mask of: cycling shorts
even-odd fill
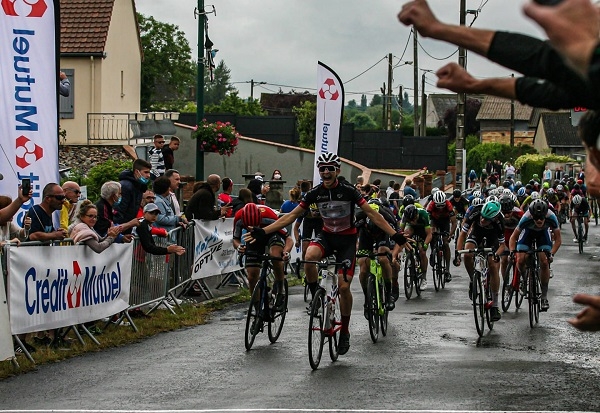
[[[362,228],[359,230],[358,245],[358,250],[367,250],[371,251],[373,248],[386,247],[390,248],[390,241],[389,236],[385,233],[379,236],[374,237],[367,231]]]
[[[531,229],[525,228],[519,235],[516,247],[517,251],[527,251],[531,249],[534,240],[538,248],[547,251],[551,251],[552,245],[551,234],[549,229],[541,230],[536,231]]]
[[[357,234],[352,234],[344,235],[334,234],[322,231],[310,242],[309,247],[316,246],[321,249],[321,257],[327,257],[331,255],[335,255],[336,262],[349,262],[351,267],[346,270],[347,277],[352,277],[354,273],[357,236]],[[342,274],[342,270],[340,268],[340,274]]]
[[[313,237],[313,233],[315,237],[322,231],[323,225],[323,220],[320,218],[314,218],[308,219],[304,218],[302,221],[302,226],[301,237],[303,241],[310,241]]]
[[[449,233],[450,231],[450,219],[449,217],[441,218],[433,218],[432,216],[431,221],[431,226],[437,228],[439,232],[444,232]]]
[[[276,231],[275,233],[269,234],[269,238],[265,242],[261,242],[257,241],[250,244],[246,244],[246,251],[257,254],[264,254],[267,247],[269,248],[277,246],[283,247],[285,244],[285,237]],[[262,262],[258,258],[253,256],[251,254],[246,256],[245,261],[245,267],[262,267]]]

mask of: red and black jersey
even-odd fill
[[[433,220],[447,219],[455,215],[454,209],[452,203],[446,199],[444,207],[438,208],[434,202],[430,202],[427,206],[426,210],[430,215]]]
[[[308,192],[306,194],[299,204],[303,209],[307,210],[311,204],[316,204],[321,216],[323,220],[323,231],[327,233],[332,233],[344,235],[356,234],[357,230],[354,224],[355,206],[361,206],[366,202],[357,189],[348,183],[336,181],[335,185],[331,188],[325,188],[321,183]]]

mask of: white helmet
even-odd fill
[[[513,192],[508,188],[504,188],[502,191],[503,194],[510,194]]]
[[[491,184],[489,187],[489,189],[494,189],[498,187],[494,184]]]
[[[445,204],[446,202],[446,195],[443,191],[439,190],[433,193],[433,200],[436,205],[437,206],[441,206]]]
[[[572,201],[574,205],[580,205],[583,199],[581,195],[578,194],[574,196]]]
[[[535,200],[540,198],[540,196],[539,192],[535,191],[533,191],[530,196],[531,196],[532,201],[533,200]]]
[[[485,200],[485,203],[492,202],[498,202],[498,198],[494,195],[492,195],[488,196]]]
[[[433,195],[439,191],[441,190],[437,187],[433,187],[435,188],[432,188],[431,193],[431,195]]]
[[[474,198],[481,198],[481,191],[477,190],[474,190],[472,194]]]
[[[474,206],[480,205],[484,203],[484,200],[482,198],[478,197],[474,198],[473,199],[471,202],[471,205]]]

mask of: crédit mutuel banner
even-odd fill
[[[64,327],[96,320],[116,314],[128,308],[129,304],[133,248],[131,244],[113,244],[99,255],[86,245],[60,246],[32,246],[10,247],[8,254],[10,318],[12,334],[17,334]]]
[[[14,199],[18,193],[18,186],[23,178],[30,178],[34,195],[28,204],[23,206],[15,218],[17,223],[21,226],[26,211],[33,205],[40,203],[43,187],[50,182],[58,182],[58,87],[57,28],[59,0],[0,0],[0,114],[0,136],[2,167],[1,172],[5,178],[0,183],[0,193],[10,195]]]
[[[317,85],[318,90],[317,97],[316,129],[315,146],[315,159],[313,179],[314,186],[320,182],[320,176],[316,165],[316,161],[319,155],[326,152],[330,152],[338,154],[338,147],[341,128],[341,123],[344,105],[344,91],[342,82],[336,73],[322,62],[318,62]]]

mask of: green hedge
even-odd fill
[[[524,154],[530,154],[538,152],[531,145],[519,145],[512,147],[506,144],[494,143],[486,143],[478,145],[471,150],[467,150],[467,169],[469,172],[472,168],[479,175],[485,167],[487,160],[501,160],[503,163],[508,161],[512,162]]]
[[[520,169],[521,181],[525,183],[531,180],[534,174],[537,174],[540,179],[542,178],[542,174],[547,163],[551,162],[562,163],[573,162],[576,161],[567,156],[561,156],[552,154],[548,155],[532,154],[519,156],[515,162],[515,168]]]

